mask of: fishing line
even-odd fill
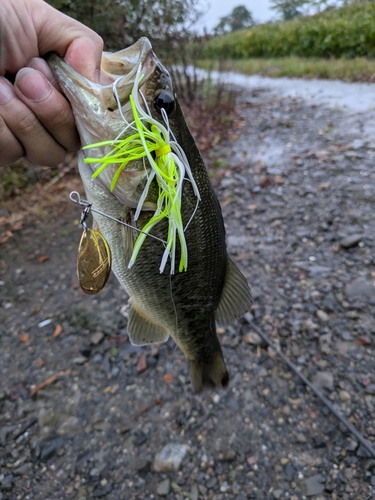
[[[79,205],[84,207],[82,219],[83,223],[84,220],[88,215],[90,211],[96,213],[109,219],[132,229],[140,233],[144,233],[144,232],[136,227],[124,222],[94,208],[93,208],[91,204],[86,200],[81,199],[80,194],[76,191],[72,191],[69,196],[70,200],[75,203]],[[146,235],[159,241],[166,245],[167,243],[166,241],[151,234],[145,233]]]
[[[300,371],[297,366],[293,364],[285,354],[279,349],[276,346],[258,326],[254,324],[252,320],[248,319],[245,313],[245,318],[248,323],[271,348],[279,355],[288,366],[314,393],[354,436],[358,439],[371,456],[375,458],[375,450],[369,442],[364,437],[330,402]]]

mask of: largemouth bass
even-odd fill
[[[174,255],[165,247],[170,230],[170,217],[160,217],[148,232],[160,240],[145,235],[135,259],[134,248],[139,232],[100,215],[94,214],[96,228],[108,242],[112,255],[112,268],[117,278],[130,296],[128,327],[129,338],[134,345],[141,345],[164,341],[171,335],[184,354],[189,364],[192,383],[197,393],[206,387],[226,387],[229,377],[216,331],[215,320],[222,324],[227,324],[247,311],[251,305],[251,294],[247,281],[228,256],[225,241],[225,230],[219,203],[211,184],[202,158],[187,126],[174,91],[169,73],[158,60],[148,39],[142,38],[131,47],[115,53],[103,52],[100,84],[92,82],[78,74],[58,56],[51,55],[48,62],[62,90],[71,104],[83,146],[130,136],[135,131],[134,102],[138,100],[138,107],[168,129],[175,144],[175,151],[186,165],[187,171],[180,180],[182,232],[176,240]],[[114,148],[106,143],[80,152],[79,169],[89,203],[99,211],[140,230],[146,228],[159,209],[160,183],[152,172],[151,163],[158,152],[131,160],[119,174],[116,162],[107,164],[97,176],[101,164],[99,160]],[[173,262],[182,262],[182,239],[186,241],[187,254],[182,268],[175,269]],[[85,163],[90,158],[97,158],[99,162]],[[168,251],[171,259],[161,262]]]

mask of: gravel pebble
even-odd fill
[[[178,471],[182,462],[188,451],[188,446],[174,443],[169,443],[163,448],[161,452],[156,455],[154,462],[154,468],[156,472],[174,472]]]

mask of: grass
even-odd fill
[[[220,61],[206,60],[200,62],[199,66],[208,70],[233,71],[249,75],[256,74],[269,77],[292,77],[326,79],[335,79],[352,82],[375,82],[375,59],[370,59],[359,57],[351,59],[342,58],[338,59],[304,58],[292,56],[290,57],[265,59],[259,58]]]

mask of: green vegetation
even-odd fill
[[[208,70],[233,71],[250,75],[255,74],[271,77],[295,77],[312,78],[335,79],[347,81],[364,81],[371,82],[375,81],[375,60],[370,60],[365,58],[343,59],[331,59],[301,58],[292,56],[290,57],[265,59],[259,58],[219,61],[205,60],[200,62],[201,67]]]
[[[206,56],[210,58],[224,58],[235,59],[261,57],[266,58],[276,58],[293,56],[323,58],[334,58],[375,57],[375,2],[364,3],[360,2],[339,9],[327,10],[314,16],[303,17],[280,23],[258,25],[246,30],[238,31],[219,37],[214,37],[210,42],[205,52]]]

